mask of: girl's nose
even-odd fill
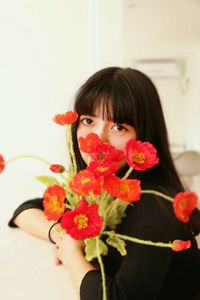
[[[109,139],[107,130],[105,129],[107,128],[99,128],[96,133],[104,142],[109,143]]]

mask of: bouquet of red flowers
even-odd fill
[[[108,245],[115,247],[122,255],[126,255],[126,241],[159,247],[166,247],[170,248],[174,251],[182,251],[190,248],[190,241],[185,241],[177,240],[167,243],[144,240],[116,233],[115,229],[125,215],[126,208],[134,202],[139,201],[142,193],[149,193],[158,195],[168,201],[173,202],[173,208],[176,216],[181,222],[189,222],[190,215],[197,205],[198,200],[197,195],[193,192],[181,192],[172,198],[160,192],[152,190],[142,190],[140,184],[140,180],[134,179],[127,179],[132,170],[144,171],[152,167],[158,163],[157,151],[151,143],[130,139],[126,145],[125,154],[111,145],[104,142],[95,134],[91,133],[84,138],[79,138],[79,146],[81,151],[87,153],[89,158],[88,165],[85,169],[78,172],[73,148],[71,132],[71,124],[77,120],[78,116],[75,112],[67,112],[64,114],[59,114],[55,116],[53,120],[58,124],[66,127],[66,133],[69,150],[70,166],[67,168],[58,164],[51,164],[39,157],[31,156],[25,156],[39,159],[48,164],[51,171],[60,175],[60,180],[51,176],[40,176],[36,178],[47,185],[43,196],[44,212],[48,220],[60,221],[61,226],[64,231],[76,240],[84,240],[85,244],[85,256],[88,261],[92,261],[96,257],[99,263],[102,276],[103,286],[103,299],[106,300],[106,285],[104,268],[102,260],[102,256],[108,253]],[[115,174],[118,170],[120,161],[125,160],[130,167],[122,179]],[[0,174],[4,169],[6,164],[16,159],[24,156],[17,156],[6,162],[1,154],[0,157]],[[106,240],[103,236],[107,236]]]

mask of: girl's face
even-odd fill
[[[135,128],[125,123],[121,124],[117,124],[111,121],[109,121],[105,118],[103,119],[101,110],[97,109],[93,115],[81,115],[79,121],[77,132],[77,140],[81,137],[85,138],[89,133],[94,133],[98,135],[103,141],[112,145],[116,148],[124,152],[126,143],[131,139],[136,139],[136,133]],[[80,150],[82,158],[87,165],[89,160],[88,155]],[[120,168],[126,164],[123,160],[120,165]]]

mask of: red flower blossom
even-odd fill
[[[141,192],[140,181],[135,179],[128,179],[124,180],[114,175],[113,175],[105,179],[103,185],[103,189],[104,189],[110,194],[114,197],[116,197],[124,201],[129,202],[134,202],[140,200]]]
[[[68,125],[75,122],[77,120],[78,116],[77,112],[69,111],[63,114],[58,114],[54,116],[53,121],[58,124],[63,126],[64,125]]]
[[[50,170],[55,173],[63,173],[65,169],[64,166],[63,166],[59,164],[53,164],[50,166]]]
[[[3,155],[0,155],[0,172],[1,174],[4,170],[5,168],[5,161]]]
[[[90,163],[90,164],[87,168],[87,169],[92,171],[95,176],[96,177],[98,178],[100,176],[107,177],[115,173],[118,169],[118,164],[116,162],[112,162],[109,164],[102,162],[94,161]]]
[[[92,153],[96,152],[97,148],[97,144],[98,145],[103,143],[99,136],[94,133],[89,133],[85,138],[81,137],[79,139],[79,144],[80,150],[86,153]]]
[[[109,149],[107,150],[110,150],[105,153],[104,162],[109,162],[111,161],[118,162],[122,160],[123,160],[125,155],[124,154],[121,150],[117,149],[111,145],[109,145]]]
[[[107,163],[113,162],[117,162],[121,161],[124,157],[124,155],[122,151],[117,149],[113,146],[107,143],[103,142],[104,141],[99,138],[99,136],[93,133],[91,133],[86,136],[86,138],[80,137],[79,140],[79,146],[82,151],[86,153],[90,154],[90,156],[93,160]]]
[[[74,192],[78,195],[83,196],[91,194],[89,193],[93,193],[96,195],[100,195],[101,193],[102,178],[96,178],[91,170],[89,170],[85,169],[76,174],[73,178],[72,181],[69,182],[69,185],[73,192]]]
[[[186,250],[190,248],[191,246],[191,241],[189,240],[185,241],[179,240],[174,240],[172,244],[172,250],[176,252]]]
[[[191,213],[195,208],[197,206],[198,200],[196,193],[192,192],[179,192],[175,197],[173,202],[173,206],[176,217],[181,221],[186,223],[187,222],[189,221]]]
[[[121,161],[124,157],[124,153],[120,150],[117,149],[113,146],[107,143],[102,143],[104,144],[100,144],[97,146],[97,150],[96,153],[92,153],[91,156],[94,160],[103,161],[104,163],[117,162]]]
[[[101,231],[103,225],[103,221],[101,216],[98,213],[98,205],[96,204],[88,204],[84,199],[79,201],[78,206],[77,208],[71,211],[69,211],[65,212],[61,220],[61,227],[72,237],[77,240],[81,240],[87,238],[98,236]]]
[[[142,143],[141,141],[136,141],[138,140],[130,139],[126,145],[126,157],[128,165],[132,167],[134,169],[139,171],[143,171],[154,166],[154,165],[158,163],[159,159],[157,156],[157,152],[153,145],[151,143],[147,142]]]
[[[44,193],[43,198],[44,198],[43,202],[44,208],[44,212],[46,216],[49,221],[52,220],[57,221],[63,214],[65,210],[65,202],[66,194],[64,190],[61,186],[57,185],[53,185],[49,187],[48,187]]]

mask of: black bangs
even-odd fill
[[[119,71],[111,76],[107,76],[101,80],[93,81],[90,85],[90,82],[86,82],[87,84],[83,85],[76,95],[76,99],[74,107],[75,111],[80,115],[94,115],[94,112],[98,114],[98,110],[102,118],[119,124],[126,123],[134,127],[137,127],[136,116],[135,102],[133,96],[131,92],[128,84],[125,79],[121,75]]]

